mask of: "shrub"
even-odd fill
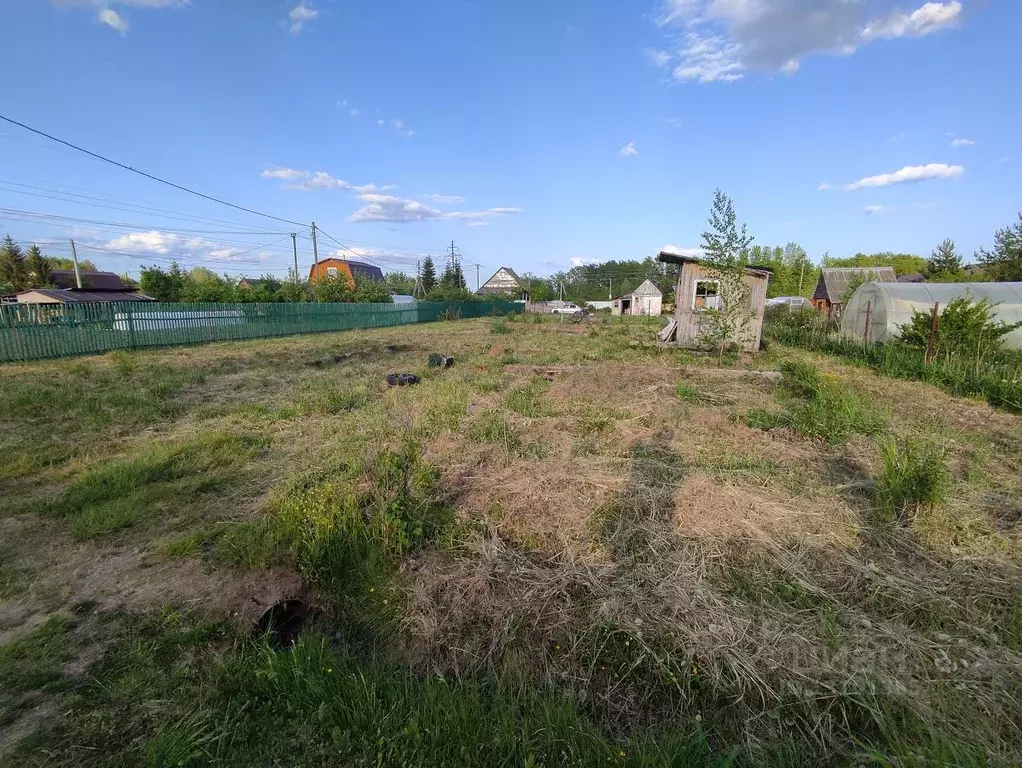
[[[975,302],[961,296],[949,302],[940,313],[934,340],[934,356],[948,358],[958,355],[980,359],[1003,348],[1003,336],[1022,326],[1022,322],[1012,324],[996,321],[990,315],[993,306],[986,300]],[[910,322],[901,326],[901,338],[907,344],[924,349],[928,346],[932,323],[932,313],[927,311],[914,311]]]
[[[502,318],[494,318],[491,324],[491,333],[499,335],[510,334],[512,329],[508,325],[505,319],[501,317]]]
[[[920,508],[932,508],[944,502],[950,486],[950,476],[945,457],[945,451],[940,447],[907,439],[900,443],[893,440],[880,441],[879,448],[883,469],[875,484],[875,500],[878,510],[889,516],[891,521],[898,524],[905,524]]]

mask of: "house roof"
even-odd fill
[[[148,302],[157,300],[143,294],[126,291],[98,291],[54,289],[41,288],[20,292],[18,295],[20,303],[33,303],[28,301],[21,301],[20,298],[33,294],[56,300],[62,303],[74,304],[85,303],[136,302]]]
[[[647,279],[628,295],[633,296],[661,296],[663,295],[659,288],[649,280]]]
[[[876,267],[822,268],[813,297],[814,300],[827,300],[832,304],[840,304],[844,294],[853,281],[860,280],[864,282],[897,282],[897,278],[893,268],[888,266]]]
[[[318,261],[319,265],[330,264],[347,264],[353,277],[361,277],[369,279],[382,281],[384,276],[380,267],[359,262],[332,257]]]
[[[705,260],[692,256],[680,254],[672,251],[660,251],[656,259],[662,263],[682,264],[689,263],[702,264]],[[772,274],[772,270],[767,267],[756,265],[750,265],[745,268],[746,273],[758,276],[768,277]]]
[[[925,282],[925,276],[921,273],[914,273],[898,276],[897,279],[897,283],[921,283]]]
[[[80,274],[83,286],[82,290],[103,291],[131,291],[129,287],[124,284],[120,276],[115,273],[102,271],[81,271]],[[51,274],[51,280],[54,286],[60,289],[76,290],[76,282],[74,270],[53,270]]]
[[[505,281],[499,281],[495,284],[491,285],[502,272],[508,274],[513,280],[516,288],[522,289],[522,284],[521,280],[514,270],[510,267],[502,266],[486,281],[480,287],[477,292],[478,294],[487,293],[504,293],[507,286]]]

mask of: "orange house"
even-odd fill
[[[353,286],[355,276],[382,281],[384,277],[381,268],[371,265],[332,257],[320,261],[310,268],[310,281],[342,275],[346,276]]]

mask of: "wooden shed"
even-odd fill
[[[662,308],[662,293],[659,288],[647,279],[629,294],[614,299],[611,304],[611,311],[613,315],[638,315],[657,316],[661,314]]]
[[[893,267],[877,267],[822,268],[812,300],[814,306],[825,311],[829,315],[834,312],[839,312],[845,300],[849,288],[869,282],[898,282]]]
[[[697,348],[703,345],[702,339],[709,327],[707,310],[722,309],[719,291],[720,279],[711,267],[700,262],[699,258],[661,251],[658,257],[659,262],[680,265],[676,287],[674,320],[676,329],[660,337],[665,341],[675,338],[680,347]],[[771,271],[765,268],[747,267],[744,271],[744,279],[749,289],[747,326],[741,340],[742,351],[758,351],[761,340],[768,281]]]

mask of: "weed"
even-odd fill
[[[513,389],[504,396],[503,403],[508,409],[524,417],[533,418],[550,415],[551,411],[550,407],[544,403],[542,396],[549,388],[549,383],[544,379],[535,377],[529,384]]]
[[[786,426],[805,436],[820,438],[834,444],[845,442],[851,434],[876,434],[885,428],[885,420],[875,407],[863,397],[819,373],[815,366],[801,361],[790,361],[782,364],[782,390],[787,396],[782,399],[786,409],[780,413],[759,410],[748,413],[744,416],[745,423],[755,428],[768,429],[779,426]]]
[[[694,386],[686,382],[679,382],[676,388],[676,395],[679,400],[686,401],[698,401],[700,398],[700,393]]]
[[[950,473],[946,462],[944,449],[936,446],[907,439],[899,443],[892,439],[880,441],[879,446],[882,469],[875,486],[875,499],[877,507],[893,522],[904,525],[922,508],[932,508],[946,501],[950,483]]]
[[[492,333],[496,335],[503,335],[511,333],[512,331],[505,318],[501,317],[499,318],[495,318],[491,321],[490,328]]]

